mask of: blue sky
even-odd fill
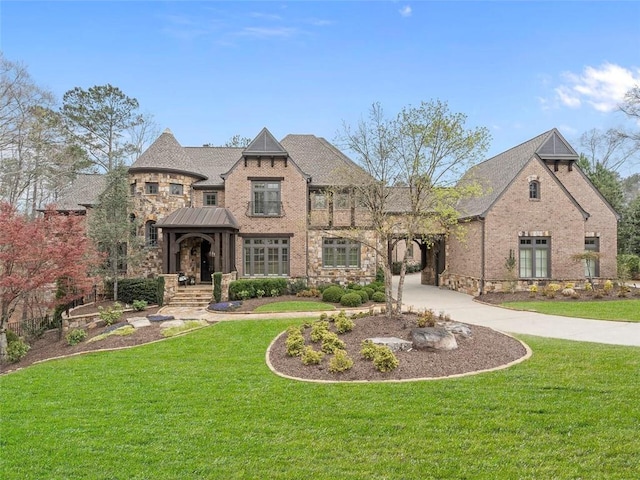
[[[161,129],[170,128],[181,145],[222,144],[235,134],[253,138],[265,125],[279,139],[290,133],[311,133],[333,141],[343,122],[354,125],[378,101],[392,115],[402,107],[433,99],[448,101],[452,111],[467,113],[469,126],[487,126],[493,135],[489,155],[497,154],[555,126],[578,148],[578,135],[593,128],[633,126],[616,108],[624,92],[640,82],[640,2],[469,1],[281,2],[153,1],[149,2],[5,1],[0,2],[0,47],[9,60],[24,62],[35,81],[61,98],[67,89],[111,83],[139,100],[142,110],[152,114]]]

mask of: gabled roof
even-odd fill
[[[493,204],[498,199],[528,162],[534,158],[541,147],[545,147],[545,151],[560,144],[557,140],[562,138],[556,129],[552,129],[481,163],[471,168],[462,178],[460,182],[478,182],[485,193],[478,197],[462,200],[458,207],[463,217],[484,216]]]
[[[217,228],[226,228],[239,229],[239,225],[234,216],[230,211],[225,208],[217,207],[206,207],[192,208],[187,207],[181,208],[174,211],[165,218],[157,222],[156,226],[160,228],[202,228],[206,227]]]
[[[198,170],[193,160],[185,151],[175,138],[170,130],[166,129],[142,155],[133,163],[129,169],[131,172],[142,171],[164,171],[182,173],[202,178],[207,178],[204,174]]]
[[[100,193],[103,192],[106,186],[106,176],[102,174],[78,174],[76,178],[61,192],[59,200],[56,203],[56,209],[60,211],[86,211],[86,206],[95,204]]]
[[[195,189],[204,189],[210,187],[222,187],[224,183],[221,175],[230,170],[233,166],[242,156],[243,149],[238,147],[184,147],[185,152],[191,157],[197,169],[204,174],[207,178],[198,182],[193,185]]]
[[[243,151],[243,156],[270,156],[287,157],[288,153],[269,131],[266,126]]]

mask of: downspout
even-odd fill
[[[485,285],[485,217],[478,217],[481,224],[481,264],[480,287],[480,295],[484,295]]]

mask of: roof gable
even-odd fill
[[[553,129],[549,133],[548,137],[536,151],[535,153],[544,160],[567,159],[579,159],[578,155],[575,151],[564,138],[557,129]]]
[[[243,156],[288,156],[287,152],[283,147],[268,130],[266,126],[243,151]]]

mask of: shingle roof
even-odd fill
[[[156,226],[162,228],[180,228],[178,227],[190,228],[207,227],[240,229],[234,216],[229,210],[219,207],[206,207],[192,208],[187,207],[181,208],[174,211],[165,218],[157,222]]]
[[[193,187],[200,188],[204,188],[214,186],[223,186],[224,182],[221,175],[230,170],[233,166],[241,157],[243,148],[234,147],[184,147],[185,152],[191,157],[197,169],[204,174],[207,178],[196,183]]]
[[[185,151],[175,138],[169,129],[166,129],[146,151],[130,166],[130,172],[154,170],[157,171],[169,171],[193,175],[204,179],[205,175],[198,170],[193,160]]]
[[[91,205],[95,204],[100,193],[105,189],[106,183],[106,177],[101,174],[79,174],[74,181],[65,188],[56,203],[58,211],[86,211],[85,205]]]
[[[526,164],[535,156],[536,152],[556,130],[552,129],[485,161],[471,168],[461,179],[461,183],[478,181],[485,192],[482,196],[463,200],[458,207],[463,217],[484,216],[488,210],[514,179]]]

